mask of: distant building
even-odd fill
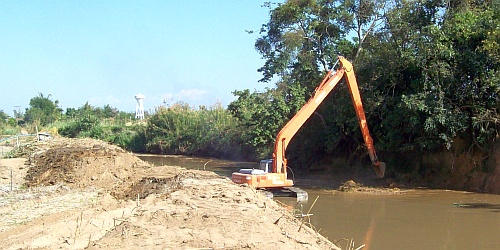
[[[135,94],[135,98],[137,102],[136,107],[136,113],[135,118],[138,119],[143,120],[144,118],[144,107],[143,100],[145,99],[145,95],[141,94],[137,94],[136,96]]]

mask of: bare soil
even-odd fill
[[[309,227],[301,226],[301,222],[283,207],[249,187],[234,184],[229,179],[207,171],[188,170],[174,166],[154,166],[142,161],[132,154],[104,142],[88,139],[71,139],[57,138],[49,142],[43,142],[29,146],[33,149],[25,154],[27,158],[0,159],[0,249],[213,249],[340,249]]]

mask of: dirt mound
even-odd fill
[[[165,184],[177,183],[180,188],[174,192],[167,193],[151,194],[146,198],[137,202],[141,205],[130,215],[123,218],[123,222],[98,241],[90,242],[88,249],[121,249],[126,248],[175,249],[339,249],[306,226],[299,233],[300,222],[284,209],[258,192],[251,192],[247,186],[234,185],[227,179],[210,172],[191,170],[167,180],[149,179],[155,187]],[[146,186],[147,180],[143,180],[144,186],[137,185],[139,190]]]
[[[149,177],[145,177],[136,183],[134,183],[129,187],[121,193],[112,192],[111,195],[118,199],[128,199],[130,200],[138,198],[142,199],[152,194],[163,194],[167,195],[178,190],[182,188],[181,180],[186,174],[182,173],[172,177],[165,178]]]
[[[188,170],[174,166],[154,166],[142,161],[133,155],[116,147],[103,142],[89,139],[67,139],[59,138],[52,142],[45,142],[32,146],[36,149],[29,157],[25,164],[13,166],[2,166],[4,170],[20,171],[13,176],[24,176],[28,189],[14,189],[16,193],[4,193],[0,209],[3,218],[0,222],[0,249],[210,249],[339,249],[312,229],[303,227],[286,209],[247,186],[236,185],[227,178],[208,171]],[[14,161],[4,161],[8,165]],[[37,191],[44,193],[36,196]]]
[[[32,154],[28,159],[27,163],[30,167],[25,178],[27,187],[46,186],[57,184],[63,184],[75,188],[93,188],[109,192],[112,190],[120,197],[124,197],[120,190],[124,190],[135,183],[146,174],[148,169],[153,167],[118,147],[99,141],[85,139],[76,144],[70,143],[67,139],[67,144],[61,147],[61,143],[48,144],[45,149]]]
[[[354,193],[375,194],[398,194],[402,192],[404,192],[403,191],[396,187],[385,188],[373,187],[364,186],[364,185],[360,183],[356,183],[356,182],[352,180],[349,180],[345,182],[337,189],[340,191],[350,193]]]

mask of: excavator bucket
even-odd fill
[[[379,178],[383,178],[385,173],[386,168],[386,164],[383,162],[378,162],[380,163],[376,165],[375,164],[374,169],[376,173],[376,176]]]

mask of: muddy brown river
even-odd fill
[[[364,244],[363,250],[372,249],[383,249],[388,250],[399,249],[500,249],[500,195],[463,192],[457,191],[424,189],[420,190],[409,190],[399,194],[381,194],[377,195],[306,189],[309,194],[309,203],[298,206],[293,198],[277,198],[282,202],[306,213],[317,196],[317,201],[311,210],[310,222],[315,229],[325,236],[345,249],[349,241],[354,241],[354,249]],[[160,165],[175,165],[193,169],[210,170],[229,177],[232,172],[240,168],[258,167],[256,163],[224,161],[176,156],[140,156],[141,159]]]

